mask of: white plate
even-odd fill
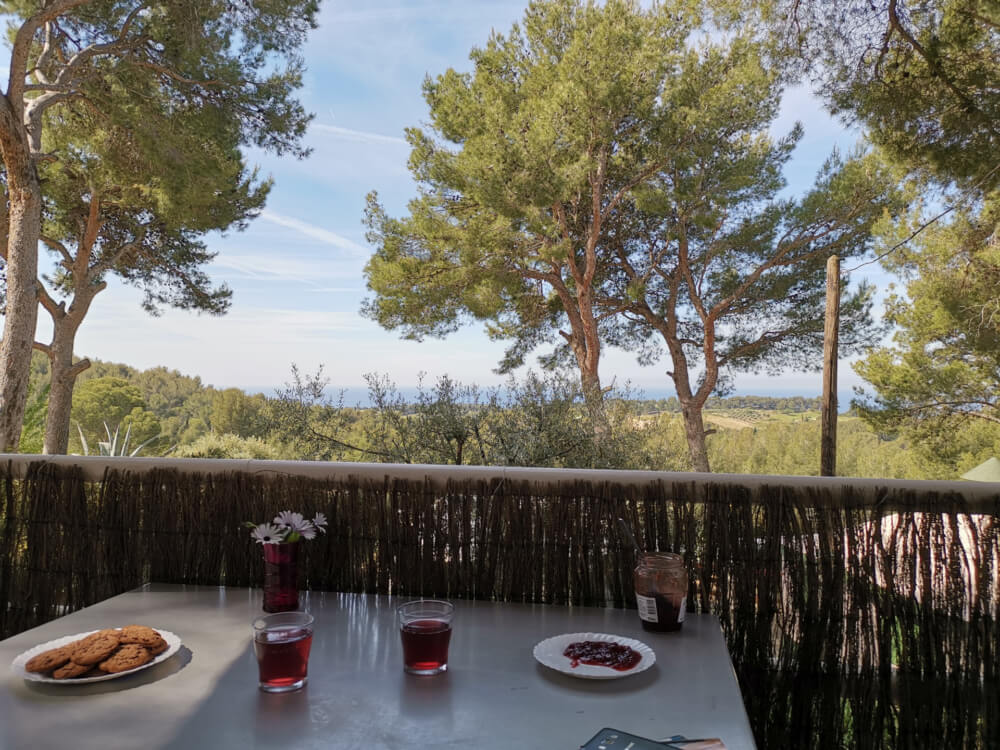
[[[614,679],[630,676],[646,670],[655,663],[655,654],[649,646],[637,640],[616,635],[597,633],[573,633],[555,636],[542,641],[534,647],[533,655],[540,663],[557,671],[576,677],[587,679]],[[640,654],[641,659],[632,669],[621,671],[608,667],[580,664],[575,668],[571,666],[572,660],[562,654],[569,644],[583,641],[595,641],[612,642],[632,648]]]
[[[156,629],[168,644],[168,649],[146,664],[128,671],[84,678],[73,678],[58,680],[39,673],[28,672],[23,668],[29,659],[42,652],[62,646],[83,638],[97,631],[89,631],[52,640],[34,647],[18,655],[12,663],[11,668],[14,673],[25,680],[63,685],[73,685],[110,680],[148,668],[164,661],[177,653],[181,646],[181,641],[178,636],[170,632],[158,628]]]

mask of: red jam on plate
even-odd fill
[[[569,644],[562,654],[571,660],[571,667],[575,668],[580,664],[609,667],[618,671],[628,671],[637,665],[641,659],[641,654],[629,647],[614,642],[596,641],[583,641]]]

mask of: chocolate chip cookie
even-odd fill
[[[159,633],[151,627],[136,625],[127,625],[120,630],[120,640],[122,644],[137,644],[148,647],[152,647],[160,644],[163,640]]]
[[[92,670],[92,665],[83,665],[70,661],[58,669],[53,672],[52,677],[58,680],[79,677]]]
[[[80,665],[91,666],[108,658],[120,645],[120,636],[118,631],[108,629],[99,631],[77,642],[71,656],[72,661]]]
[[[29,659],[25,665],[25,670],[29,672],[45,673],[63,666],[71,660],[72,650],[68,645],[45,651]]]
[[[101,670],[111,673],[115,673],[128,671],[144,665],[153,659],[148,649],[138,644],[127,644],[122,646],[107,659],[99,664]]]
[[[166,640],[161,637],[159,637],[157,642],[149,646],[145,646],[150,652],[151,655],[155,657],[167,650],[170,647]]]

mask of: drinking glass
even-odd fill
[[[448,650],[451,636],[454,608],[452,604],[446,601],[434,600],[418,600],[405,603],[398,607],[397,611],[403,649],[404,669],[408,673],[420,675],[432,675],[444,672],[448,669]]]
[[[259,668],[259,687],[262,691],[277,693],[301,689],[307,682],[307,668],[313,633],[313,616],[305,612],[284,612],[257,617],[253,623],[254,648]]]

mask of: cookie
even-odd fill
[[[137,644],[149,647],[157,646],[163,639],[157,631],[147,626],[135,625],[127,625],[121,629],[120,640],[122,644]]]
[[[138,644],[127,644],[122,646],[106,660],[100,663],[100,669],[110,673],[117,673],[132,670],[145,664],[153,659],[148,649]]]
[[[92,669],[91,665],[82,665],[71,661],[53,672],[52,678],[59,680],[77,677],[81,676],[88,672]]]
[[[63,646],[58,648],[47,650],[29,659],[25,665],[25,671],[32,672],[44,673],[60,667],[70,661],[72,650],[69,646]]]
[[[117,630],[102,630],[90,635],[79,641],[72,653],[71,660],[77,664],[91,666],[108,658],[120,644],[120,637]]]
[[[150,652],[151,655],[155,657],[167,650],[169,648],[169,644],[161,637],[159,637],[158,642],[150,646],[145,646]]]
[[[93,666],[85,673],[79,676],[82,678],[87,678],[103,676],[109,674],[97,666]]]

